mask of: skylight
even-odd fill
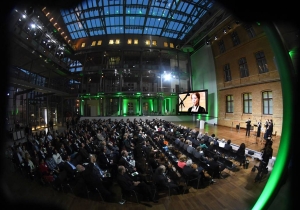
[[[66,25],[73,40],[81,38],[90,37],[101,35],[118,34],[138,34],[159,36],[173,38],[182,40],[185,36],[199,20],[213,5],[212,1],[204,0],[191,0],[187,1],[179,0],[155,0],[151,1],[145,0],[84,0],[75,7],[61,10],[61,14]]]

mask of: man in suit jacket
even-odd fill
[[[228,138],[226,145],[225,143],[224,149],[228,151],[228,152],[232,152],[231,140],[229,139]]]
[[[251,124],[251,122],[250,117],[246,122],[246,136],[250,136]]]
[[[108,188],[104,186],[103,181],[103,180],[96,176],[93,172],[94,165],[91,163],[89,163],[86,165],[77,164],[76,168],[78,172],[78,184],[81,181],[86,185],[89,187],[96,187],[99,191],[103,197],[104,200],[109,202],[113,201],[114,196],[115,196],[113,192],[111,192]]]
[[[128,156],[128,152],[126,150],[122,150],[121,153],[121,157],[118,162],[119,165],[123,165],[129,173],[132,173],[137,171],[136,168],[137,167],[135,167],[131,164],[130,163],[130,158]]]
[[[192,178],[198,178],[200,179],[200,183],[203,185],[204,184],[204,180],[205,176],[203,170],[204,170],[201,166],[197,166],[197,168],[195,168],[191,165],[193,164],[192,160],[188,159],[190,160],[187,160],[186,164],[183,168],[183,173],[188,176]]]
[[[154,195],[151,190],[151,187],[145,183],[143,182],[138,181],[134,181],[126,171],[126,169],[124,166],[120,165],[119,167],[118,165],[118,172],[117,181],[122,190],[126,191],[133,190],[140,194],[145,196],[145,198],[150,200],[155,203],[159,202],[158,201],[154,199]]]
[[[77,163],[75,159],[72,159],[71,161],[71,157],[68,155],[64,155],[66,156],[63,156],[64,163],[63,164],[62,169],[67,171],[67,176],[70,178],[74,178],[76,174],[76,167]]]
[[[156,187],[159,189],[170,188],[174,192],[177,194],[179,193],[179,187],[176,183],[166,176],[165,171],[166,173],[166,169],[165,165],[160,165],[155,171],[155,173],[153,177],[154,182],[156,183]]]
[[[192,154],[195,149],[192,145],[192,142],[190,141],[189,140],[188,145],[187,149],[186,149],[188,153]]]
[[[209,172],[213,179],[214,178],[220,178],[221,176],[221,170],[222,172],[225,168],[225,166],[224,165],[219,163],[218,161],[218,157],[216,154],[213,158],[213,160],[208,161],[208,166],[210,170],[209,171],[211,172]]]

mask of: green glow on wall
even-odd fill
[[[129,100],[127,99],[123,99],[123,115],[126,116],[128,112],[128,106]]]
[[[284,109],[283,110],[283,115],[282,132],[280,144],[278,150],[278,154],[271,174],[259,198],[253,207],[254,210],[260,210],[265,208],[270,201],[272,194],[276,192],[276,189],[279,189],[279,182],[285,168],[288,163],[288,157],[289,151],[292,135],[291,129],[293,126],[293,108],[294,100],[293,96],[296,95],[293,86],[294,85],[293,80],[292,68],[289,66],[290,62],[290,59],[287,55],[283,49],[285,49],[281,40],[274,26],[270,23],[265,23],[267,24],[262,24],[265,32],[267,36],[278,62],[278,69],[280,76],[282,87],[282,100]]]
[[[140,115],[140,109],[139,111],[140,103],[140,99],[138,98],[134,100],[136,100],[135,104],[134,102],[136,112],[133,114],[135,114],[139,113]]]
[[[149,104],[149,109],[152,113],[153,112],[154,106],[154,104],[153,99],[150,99],[148,100]]]
[[[84,115],[84,100],[81,100],[80,105],[80,115]]]

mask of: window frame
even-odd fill
[[[233,95],[226,95],[226,113],[233,113],[234,111],[234,102]]]
[[[230,64],[228,63],[224,65],[223,68],[224,74],[224,78],[225,82],[228,82],[232,80],[230,66]]]
[[[233,46],[236,46],[240,44],[240,40],[238,35],[236,31],[234,31],[231,33],[232,43],[233,41]]]
[[[272,91],[263,91],[262,94],[262,111],[264,115],[273,115],[273,95]],[[263,97],[265,96],[266,93],[267,95],[267,97]],[[267,104],[267,106],[264,105]],[[267,113],[266,111],[267,108]]]
[[[252,114],[252,94],[250,93],[243,93],[243,97],[242,95],[243,101],[243,113],[246,114]],[[246,97],[247,95],[247,99]]]
[[[249,72],[246,58],[244,57],[240,58],[238,61],[240,74],[240,78],[249,77]]]
[[[258,73],[261,74],[269,72],[268,67],[267,61],[266,60],[265,55],[263,51],[260,51],[256,52],[254,56],[255,56],[256,61],[258,69]],[[262,66],[263,68],[260,67]]]
[[[223,39],[219,40],[218,44],[220,52],[220,54],[224,53],[226,50],[225,45],[223,40],[221,40]]]

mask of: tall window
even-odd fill
[[[244,27],[246,29],[247,33],[250,38],[254,38],[256,35],[254,30],[252,26],[252,25],[249,24],[245,24]]]
[[[226,98],[226,112],[229,113],[233,113],[233,107],[234,109],[233,104],[233,96],[231,95],[227,95]]]
[[[233,42],[233,46],[236,46],[240,44],[240,41],[238,35],[236,31],[234,31],[231,33],[231,37]]]
[[[249,75],[249,74],[246,58],[244,57],[242,58],[240,58],[238,62],[239,63],[240,75],[241,78],[248,77]]]
[[[243,113],[247,114],[251,114],[252,112],[252,97],[251,93],[247,93],[243,94]]]
[[[255,56],[259,71],[259,74],[263,73],[268,72],[268,66],[266,61],[265,56],[263,51],[258,51],[260,52],[255,53]]]
[[[273,103],[272,92],[270,91],[266,91],[262,93],[263,107],[263,114],[268,115],[274,114],[273,113]]]
[[[224,53],[226,51],[225,46],[223,40],[220,40],[218,43],[220,51],[220,53]]]
[[[232,80],[231,77],[230,65],[229,64],[225,64],[224,67],[224,74],[225,82],[231,81]]]

